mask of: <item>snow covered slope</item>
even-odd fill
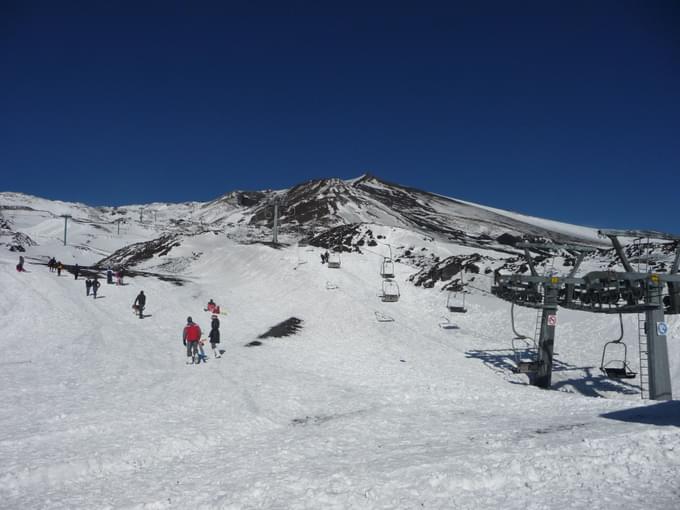
[[[78,212],[71,206],[47,214],[30,210],[24,228],[40,245],[27,248],[27,273],[15,272],[16,253],[0,251],[0,347],[4,355],[0,359],[0,508],[178,508],[279,509],[414,508],[496,508],[673,509],[680,499],[680,408],[677,401],[646,404],[639,399],[637,379],[624,384],[604,379],[597,369],[603,343],[616,335],[616,318],[560,310],[553,391],[528,386],[524,377],[512,373],[508,305],[482,292],[469,295],[467,315],[447,316],[445,292],[408,283],[415,270],[409,259],[395,265],[401,297],[397,303],[381,302],[379,267],[385,244],[361,252],[343,253],[339,270],[319,264],[321,248],[292,246],[275,249],[260,243],[242,244],[195,221],[170,253],[182,284],[167,282],[141,271],[123,286],[103,285],[98,299],[86,298],[84,282],[65,272],[60,278],[39,263],[49,254],[84,265],[137,241],[155,239],[163,233],[154,223],[109,225],[95,232],[74,221],[67,246],[59,238],[61,214]],[[186,365],[180,333],[189,314],[206,330],[210,316],[202,310],[210,297],[222,306],[222,357],[197,366]],[[672,318],[670,338],[675,394],[680,396],[680,323]],[[274,326],[293,317],[301,321],[298,333],[284,337],[261,337]],[[423,237],[411,230],[386,227],[381,232],[406,245]],[[129,308],[140,289],[148,295],[146,317],[140,321]],[[521,309],[516,327],[533,331],[535,312]],[[425,241],[433,252],[469,250],[433,240]],[[156,255],[137,267],[160,272]],[[489,277],[482,270],[470,284],[484,288]],[[455,322],[457,329],[440,329],[443,321]],[[377,316],[394,318],[393,322],[378,322]],[[636,329],[630,319],[627,340]],[[11,219],[16,229],[20,214]]]

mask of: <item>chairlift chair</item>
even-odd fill
[[[461,313],[466,313],[467,311],[465,304],[465,291],[458,292],[450,291],[447,298],[447,308],[450,312]]]
[[[451,322],[449,318],[442,315],[442,319],[439,323],[439,327],[443,329],[459,329],[459,326],[453,322]]]
[[[328,260],[327,265],[328,268],[340,268],[341,264],[340,254],[338,253],[331,253]]]
[[[516,373],[531,374],[538,372],[541,364],[538,360],[538,348],[534,339],[517,331],[515,327],[515,317],[514,312],[515,302],[511,303],[511,324],[512,330],[515,336],[512,340],[512,348],[514,357]]]
[[[614,379],[631,379],[636,377],[637,373],[630,368],[627,358],[627,345],[622,341],[624,333],[622,317],[622,314],[619,314],[620,330],[620,334],[618,338],[614,340],[605,343],[603,350],[600,369],[607,377]],[[616,349],[615,345],[623,347],[623,354],[622,358],[617,358],[612,354]]]
[[[533,341],[534,340],[524,336],[519,336],[512,339],[512,348],[514,355],[515,368],[514,373],[530,374],[538,372],[540,368],[541,364],[538,360],[538,349]]]
[[[387,302],[395,302],[399,300],[400,295],[399,288],[395,280],[388,279],[384,279],[382,285],[382,301]]]
[[[394,278],[394,263],[390,257],[384,257],[381,265],[381,269],[380,273],[382,278]]]

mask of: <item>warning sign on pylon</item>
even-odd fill
[[[557,325],[557,314],[547,315],[547,325],[549,326],[553,326],[553,327]]]

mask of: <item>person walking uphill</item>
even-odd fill
[[[201,362],[198,353],[198,344],[202,333],[200,327],[192,321],[192,317],[187,317],[187,324],[184,328],[183,333],[183,342],[187,349],[187,357],[192,358],[191,364],[195,364]]]
[[[136,308],[139,314],[139,318],[142,319],[143,317],[143,311],[145,307],[146,297],[143,290],[137,295],[132,308]]]
[[[218,316],[213,314],[211,324],[211,330],[209,334],[209,339],[213,352],[215,358],[220,358],[221,356],[216,348],[220,341],[220,334],[219,330],[220,322]]]
[[[93,294],[95,300],[97,297],[97,292],[100,286],[100,283],[97,277],[98,276],[95,276],[91,284]]]

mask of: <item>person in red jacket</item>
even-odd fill
[[[202,334],[200,327],[194,323],[191,317],[187,317],[187,324],[183,331],[183,342],[187,349],[187,356],[192,358],[191,364],[200,362],[200,359],[198,355],[198,343]]]

